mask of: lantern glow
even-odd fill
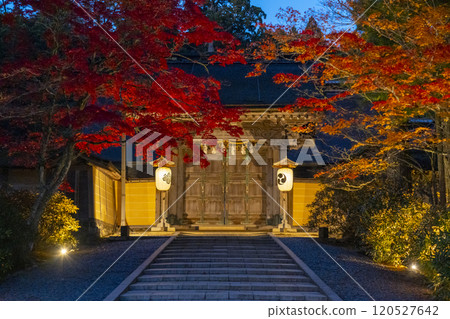
[[[171,169],[167,167],[161,167],[156,169],[155,173],[156,189],[160,191],[166,191],[170,189],[171,183]]]
[[[293,170],[289,168],[279,168],[277,172],[277,184],[280,191],[288,192],[288,191],[292,190],[293,186]]]

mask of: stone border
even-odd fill
[[[310,268],[291,250],[277,237],[271,233],[269,233],[269,236],[288,254],[311,279],[328,298],[331,301],[342,301],[342,299],[321,279],[317,276],[311,268]]]
[[[157,257],[161,252],[179,235],[178,231],[171,236],[149,257],[140,265],[121,283],[102,301],[114,301],[118,299],[128,288],[137,278]]]

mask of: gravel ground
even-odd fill
[[[370,258],[355,250],[347,247],[323,244],[321,244],[324,249],[369,293],[375,300],[394,301],[398,301],[431,300],[431,292],[426,286],[425,279],[419,274],[406,270],[394,270],[374,263]],[[351,301],[371,300],[371,298],[328,256],[310,238],[279,238],[302,260],[332,289],[344,300]]]
[[[18,272],[10,276],[4,281],[0,283],[0,300],[76,300],[134,241],[107,241],[95,246],[85,247],[63,258],[59,257]],[[80,300],[102,300],[163,243],[167,240],[167,237],[141,238]]]

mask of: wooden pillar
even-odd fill
[[[249,218],[250,209],[249,205],[250,205],[249,201],[250,181],[250,165],[252,165],[251,161],[249,164],[245,166],[245,194],[244,203],[245,217],[244,224],[248,224],[250,223]],[[250,156],[248,151],[246,148],[246,152],[247,156]]]
[[[155,219],[158,219],[161,215],[162,214],[161,209],[162,204],[161,201],[161,192],[157,190],[156,189],[155,204]]]
[[[271,195],[273,199],[272,201],[273,205],[273,210],[272,212],[273,216],[280,215],[281,211],[282,211],[280,207],[280,201],[281,197],[280,196],[280,192],[277,185],[277,170],[272,167],[272,165],[270,165],[270,167],[272,175],[272,191]],[[280,152],[279,147],[272,147],[273,154],[272,159],[272,164],[277,162],[280,161]]]
[[[272,164],[274,163],[273,158],[273,148],[271,147],[267,147],[266,158],[266,162],[267,164],[265,168],[265,185],[267,193],[271,195],[264,194],[266,198],[265,202],[266,204],[266,221],[270,220],[274,214],[274,201],[269,197],[273,195],[273,177],[272,170],[273,172]]]
[[[181,224],[183,219],[184,209],[184,198],[179,198],[183,193],[185,189],[185,169],[183,157],[184,155],[183,147],[182,146],[177,149],[177,154],[176,158],[171,159],[175,162],[175,166],[172,170],[172,185],[168,193],[168,203],[171,203],[172,205],[169,210],[168,214],[176,217],[177,221]]]

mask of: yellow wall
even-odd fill
[[[135,182],[131,183],[126,183],[126,216],[128,225],[133,226],[152,225],[155,221],[156,195],[156,189],[155,182]]]
[[[99,220],[111,225],[115,225],[116,213],[118,208],[116,205],[114,185],[115,183],[111,177],[107,175],[97,168],[93,166],[94,202],[94,217]]]
[[[311,180],[300,180],[294,181],[293,192],[293,217],[299,224],[303,226],[307,224],[310,213],[308,208],[306,206],[314,200],[316,192],[320,189],[320,185],[318,182]],[[293,226],[297,226],[297,223],[293,222]]]

